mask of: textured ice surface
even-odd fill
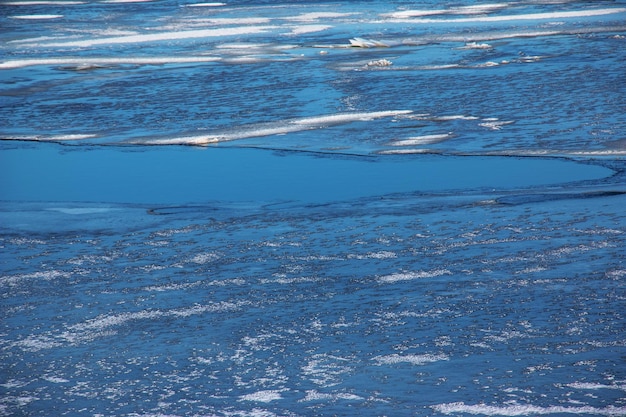
[[[626,185],[624,171],[626,11],[618,1],[415,2],[295,2],[288,5],[264,0],[210,3],[187,1],[32,1],[0,2],[0,392],[0,416],[445,416],[626,415],[625,320]]]
[[[145,209],[131,217],[134,207],[117,207],[99,221],[101,230],[70,211],[44,210],[47,215],[64,216],[65,228],[23,232],[6,229],[1,241],[4,261],[2,357],[8,379],[3,383],[5,415],[21,410],[38,416],[54,406],[78,416],[85,407],[92,413],[141,414],[160,412],[175,416],[192,412],[226,415],[233,409],[288,415],[335,414],[356,407],[366,413],[410,415],[454,414],[525,415],[565,413],[618,415],[624,412],[623,340],[621,308],[624,300],[624,249],[623,195],[536,202],[514,205],[493,203],[495,195],[466,193],[462,195],[419,195],[308,207],[172,207],[156,215]]]

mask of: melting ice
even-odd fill
[[[626,415],[625,318],[626,190],[624,172],[626,8],[616,1],[412,2],[203,2],[169,0],[35,1],[0,2],[0,409],[0,415],[254,416],[328,416],[333,415],[454,416]]]

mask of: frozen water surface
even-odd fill
[[[165,0],[37,1],[0,2],[0,416],[306,416],[359,415],[418,416],[626,416],[625,320],[626,238],[624,151],[626,124],[626,3],[615,1],[526,0],[511,2],[281,2],[267,1],[203,2]]]

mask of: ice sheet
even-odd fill
[[[264,0],[213,3],[163,0],[141,2],[1,2],[0,27],[0,350],[0,415],[135,416],[247,416],[374,415],[426,417],[452,415],[623,415],[626,379],[622,365],[626,347],[623,330],[626,181],[625,153],[624,8],[616,2],[543,1],[371,2],[280,2]]]

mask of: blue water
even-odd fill
[[[557,416],[626,416],[626,184],[624,160],[626,139],[626,3],[615,1],[436,2],[431,0],[379,2],[174,1],[5,1],[0,4],[0,411],[2,416]]]

